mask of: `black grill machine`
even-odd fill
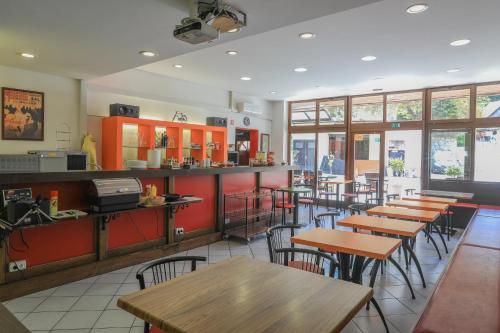
[[[99,213],[104,213],[137,208],[142,191],[142,184],[138,178],[111,178],[109,179],[96,179],[92,180],[92,186],[89,198],[90,207],[91,211]]]

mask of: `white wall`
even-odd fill
[[[272,103],[271,113],[272,115],[272,123],[271,146],[271,150],[275,152],[275,159],[278,163],[282,161],[288,161],[287,151],[288,129],[287,103],[283,101],[276,101]]]
[[[174,79],[135,69],[91,80],[85,83],[88,130],[100,142],[100,117],[106,117],[109,113],[109,105],[115,103],[139,105],[141,118],[164,120],[171,120],[177,110],[187,115],[189,123],[195,123],[206,124],[206,117],[212,116],[228,118],[228,143],[234,143],[235,133],[235,128],[247,128],[243,123],[243,117],[248,116],[251,121],[248,129],[257,129],[261,133],[271,134],[271,147],[274,147],[272,134],[275,129],[272,123],[274,119],[275,103],[257,98],[236,93],[232,93],[232,99],[229,91],[207,87],[185,81]],[[252,103],[262,110],[262,115],[241,114],[234,111],[236,104],[243,101]],[[280,147],[280,143],[276,147]]]
[[[58,145],[56,141],[56,131],[61,124],[66,123],[71,127],[71,148],[76,150],[80,145],[80,125],[79,121],[80,113],[80,81],[78,80],[23,70],[11,67],[0,66],[0,87],[16,88],[41,92],[45,93],[44,136],[44,141],[22,141],[0,140],[0,154],[21,153],[25,153],[29,150],[49,150],[56,149]]]

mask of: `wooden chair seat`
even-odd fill
[[[299,198],[299,203],[306,204],[314,204],[314,200],[313,199],[305,198],[301,198],[300,200]]]
[[[355,198],[358,197],[358,193],[343,193],[342,196],[343,197]]]
[[[317,265],[311,263],[307,263],[303,261],[289,261],[288,263],[288,267],[291,267],[315,273],[323,275],[324,273],[324,269]]]

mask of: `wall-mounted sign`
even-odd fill
[[[401,127],[401,123],[397,122],[392,122],[391,124],[391,128],[394,129],[399,129]]]
[[[10,88],[2,88],[2,139],[7,140],[29,140],[44,141],[44,93]]]

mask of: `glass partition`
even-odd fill
[[[356,97],[352,98],[352,122],[383,122],[383,112],[384,108],[383,103],[383,95],[375,95],[377,96],[372,96]]]
[[[301,102],[291,103],[291,126],[297,126],[316,125],[316,101],[310,102]]]
[[[448,131],[442,130],[431,131],[430,150],[430,171],[431,179],[468,180],[469,178],[470,140],[470,133],[465,130],[452,130]]]
[[[299,170],[294,170],[294,183],[305,183],[310,182],[311,177],[313,177],[315,173],[315,151],[316,133],[301,133],[299,134],[292,134],[290,143],[291,161],[291,165],[299,166]]]
[[[451,90],[435,91],[431,93],[431,120],[436,120],[470,119],[470,89],[461,89],[459,90]]]
[[[475,132],[475,149],[474,180],[478,181],[493,182],[500,182],[500,127],[494,128],[477,128]]]
[[[422,120],[423,102],[423,92],[419,91],[420,92],[415,92],[395,94],[391,94],[387,95],[386,99],[387,113],[387,121],[417,121]]]
[[[489,118],[500,117],[500,83],[495,85],[486,85],[477,87],[476,112],[476,118]]]

